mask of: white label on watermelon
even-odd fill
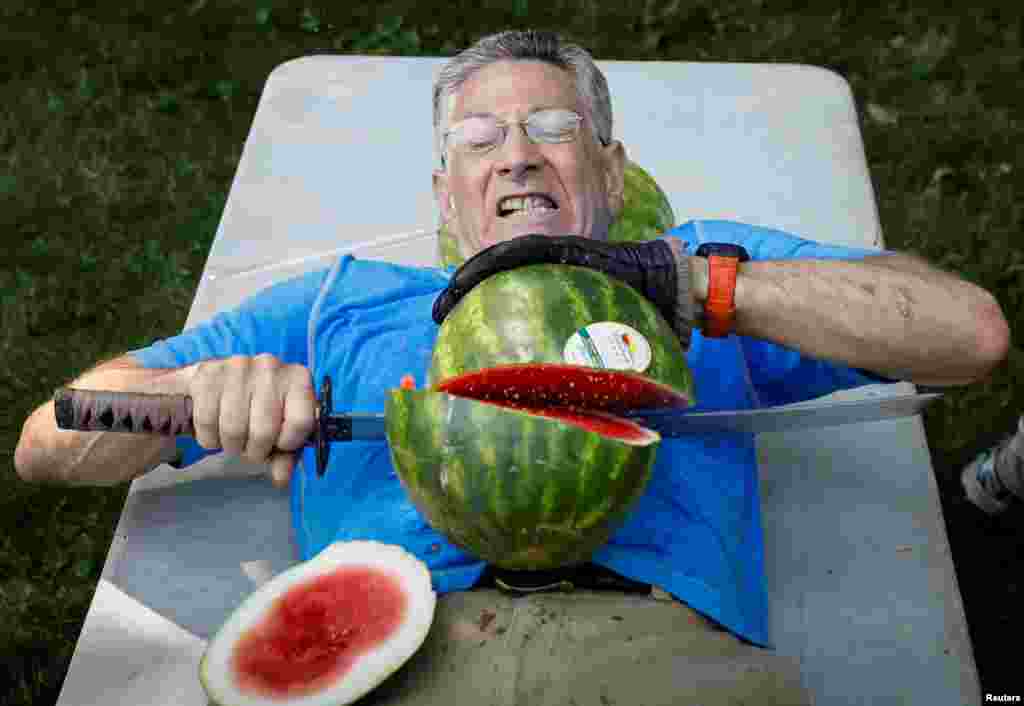
[[[563,349],[563,359],[568,363],[600,368],[644,372],[650,364],[652,355],[650,345],[644,336],[630,326],[617,322],[605,321],[590,324],[580,329],[569,338]]]

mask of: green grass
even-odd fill
[[[1024,559],[1021,516],[991,520],[964,504],[954,472],[970,455],[1010,427],[1024,407],[1024,251],[1022,247],[1022,99],[1017,83],[1024,67],[1024,14],[1019,10],[988,11],[931,0],[851,7],[851,3],[748,2],[599,4],[596,0],[432,3],[242,2],[60,2],[39,9],[36,2],[4,2],[0,10],[0,218],[5,245],[0,278],[0,434],[0,702],[39,705],[55,702],[127,489],[68,489],[25,485],[14,474],[12,457],[23,420],[54,390],[97,361],[181,330],[264,82],[271,69],[287,59],[315,53],[437,55],[454,53],[485,33],[514,26],[556,27],[580,40],[601,59],[799,62],[830,67],[846,77],[854,92],[888,248],[915,252],[995,292],[1012,324],[1015,346],[1008,362],[986,382],[953,391],[926,413],[926,428],[983,685],[990,693],[1020,692],[1016,656],[1002,650],[1000,636],[1024,629],[1018,583]]]

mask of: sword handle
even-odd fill
[[[107,391],[60,388],[55,392],[54,401],[56,423],[59,429],[82,431],[101,431],[156,434],[167,436],[195,436],[192,397],[185,395]],[[316,427],[309,442],[316,447],[317,475],[321,477],[327,468],[330,450],[329,437],[326,427],[331,411],[331,381],[328,375],[323,382],[317,408],[319,413]]]
[[[195,435],[193,420],[193,403],[191,397],[186,395],[139,393],[59,388],[54,395],[56,423],[59,429],[83,431],[103,431],[158,434],[166,436]]]

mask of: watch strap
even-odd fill
[[[739,262],[738,258],[714,254],[708,256],[708,290],[706,299],[703,332],[705,336],[713,338],[727,337],[733,330],[735,318],[735,286]]]
[[[732,243],[704,243],[697,249],[696,256],[705,257],[708,263],[708,283],[701,326],[704,335],[711,338],[723,338],[733,332],[735,320],[735,292],[739,263],[749,260],[749,255],[743,247]]]

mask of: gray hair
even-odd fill
[[[433,120],[437,150],[443,166],[446,162],[442,138],[448,126],[456,92],[475,72],[495,62],[506,60],[532,60],[545,62],[570,72],[574,77],[578,96],[586,113],[587,123],[598,141],[604,145],[610,144],[612,132],[612,110],[607,81],[588,51],[576,44],[565,41],[554,32],[528,30],[524,31],[507,31],[484,37],[449,61],[442,69],[433,89]]]

